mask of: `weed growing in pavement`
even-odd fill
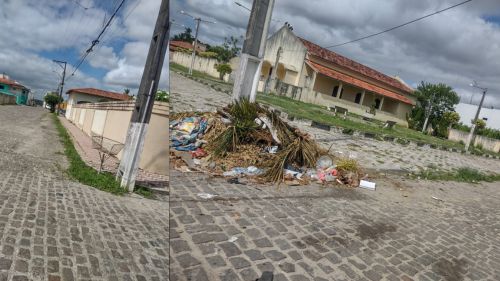
[[[64,147],[64,153],[68,159],[69,163],[69,168],[66,170],[70,177],[85,185],[91,186],[103,191],[109,192],[113,194],[120,195],[125,194],[127,191],[121,187],[119,183],[115,179],[114,175],[104,172],[99,173],[91,167],[87,166],[85,162],[81,158],[74,146],[70,136],[58,118],[57,115],[53,114],[53,119]]]
[[[482,181],[489,182],[500,181],[500,174],[489,174],[483,173],[475,169],[463,167],[452,171],[445,171],[434,169],[428,169],[412,175],[410,176],[415,179],[416,178],[427,180],[444,181],[453,181],[462,182],[477,183]]]

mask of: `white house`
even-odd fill
[[[66,118],[70,118],[72,111],[72,106],[76,104],[90,103],[94,103],[112,101],[127,101],[131,99],[131,97],[125,94],[107,91],[102,90],[93,88],[82,88],[78,89],[71,89],[66,92],[68,96],[67,102],[66,113],[65,114]]]

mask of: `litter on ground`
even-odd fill
[[[285,183],[289,185],[306,185],[312,181],[324,184],[339,184],[354,187],[371,188],[371,183],[361,179],[363,173],[353,153],[331,153],[322,147],[310,136],[285,122],[276,112],[258,104],[244,100],[219,109],[215,112],[190,112],[174,114],[171,118],[170,126],[171,146],[171,155],[174,161],[174,167],[181,169],[187,165],[189,169],[201,171],[212,175],[233,178],[245,177],[260,182]]]

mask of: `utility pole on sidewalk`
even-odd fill
[[[121,179],[121,186],[132,192],[134,189],[140,157],[144,146],[144,140],[148,127],[160,78],[162,68],[168,46],[170,25],[169,16],[169,0],[162,0],[158,16],[152,38],[136,101],[132,115],[121,162],[117,174],[117,179]]]
[[[481,89],[483,92],[482,97],[478,106],[478,108],[474,119],[471,128],[467,141],[466,145],[465,146],[465,150],[468,151],[472,141],[474,137],[475,130],[477,125],[477,121],[479,117],[480,112],[488,89],[478,86],[476,82],[474,81],[470,86],[472,87]]]
[[[63,87],[64,87],[66,71],[67,62],[65,61],[53,60],[53,62],[57,63],[63,70],[62,80],[60,84],[59,91],[59,96],[60,100],[62,99]],[[61,114],[60,113],[60,102],[58,105],[57,111],[57,115]]]
[[[248,98],[251,102],[255,101],[256,94],[262,66],[262,61],[264,54],[268,32],[274,4],[274,0],[254,0],[247,28],[246,37],[244,42],[238,71],[236,75],[233,90],[233,100],[238,101],[244,98]]]
[[[191,62],[189,70],[189,75],[192,75],[192,73],[194,65],[196,55],[196,51],[198,43],[198,37],[200,22],[204,22],[211,23],[215,24],[217,22],[215,22],[204,20],[203,19],[199,17],[195,17],[184,11],[179,12],[182,14],[190,17],[193,18],[196,23],[196,26],[194,44],[192,54]]]

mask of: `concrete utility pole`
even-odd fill
[[[215,24],[217,22],[215,22],[204,20],[199,17],[195,17],[184,11],[181,11],[181,14],[188,16],[192,18],[193,18],[196,23],[196,27],[194,43],[192,54],[191,63],[189,70],[189,75],[192,75],[196,54],[196,50],[198,42],[198,37],[200,22],[204,22],[211,23]]]
[[[274,0],[254,0],[248,24],[246,36],[243,46],[242,53],[240,59],[240,63],[238,71],[235,77],[235,81],[233,89],[233,100],[238,101],[244,98],[248,98],[251,102],[255,102],[256,93],[262,66],[262,61],[264,54],[266,42],[274,4]]]
[[[64,87],[66,71],[67,62],[65,61],[53,60],[53,62],[57,63],[63,70],[62,81],[61,81],[59,89],[58,89],[60,101],[62,99],[63,87]],[[61,114],[60,113],[60,109],[59,102],[57,109],[57,115]]]
[[[277,72],[277,69],[279,65],[279,61],[281,56],[282,51],[283,51],[282,47],[279,47],[277,51],[277,53],[275,63],[271,73],[270,82],[270,84],[266,90],[266,93],[268,93],[273,90],[275,89]]]
[[[169,17],[169,0],[162,0],[158,16],[152,38],[139,89],[130,124],[123,152],[123,156],[117,174],[117,179],[121,179],[121,186],[128,189],[131,193],[134,189],[136,176],[140,159],[144,144],[144,140],[150,119],[163,65],[168,44],[170,26]]]
[[[467,142],[465,146],[465,150],[468,151],[472,141],[473,140],[476,127],[477,120],[478,120],[481,109],[488,89],[478,86],[476,82],[474,81],[470,86],[481,89],[483,92],[482,97],[478,106],[478,108],[474,119],[471,128],[467,141]]]

